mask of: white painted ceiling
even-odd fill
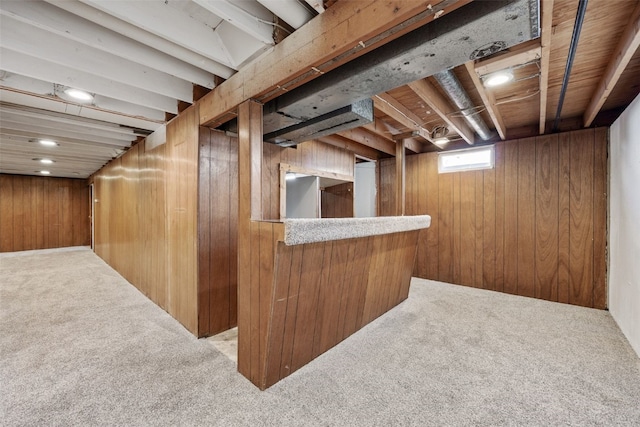
[[[228,78],[250,61],[274,45],[273,35],[277,16],[295,31],[323,9],[316,0],[224,0],[50,0],[43,1],[2,0],[0,4],[0,173],[35,175],[42,169],[51,171],[51,176],[85,178],[122,153],[139,137],[158,130],[161,135],[167,113],[177,114],[179,101],[193,103],[193,84],[213,89],[215,77]],[[62,90],[67,87],[81,89],[94,94],[93,102],[86,104],[61,98]],[[54,140],[59,145],[46,148],[37,142],[42,138]],[[40,158],[51,158],[55,163],[42,166]]]

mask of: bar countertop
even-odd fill
[[[351,218],[295,219],[284,219],[285,231],[284,243],[288,246],[327,241],[347,239],[417,230],[430,227],[431,218],[428,214],[418,216],[397,216],[385,217]]]

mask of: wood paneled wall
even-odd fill
[[[199,306],[199,335],[212,335],[234,327],[237,323],[237,246],[238,172],[238,144],[237,139],[202,126],[200,132],[199,177],[198,258]]]
[[[90,245],[90,198],[87,180],[0,174],[0,252],[7,252],[75,246]]]
[[[347,183],[341,184],[326,188],[321,193],[321,214],[322,218],[339,218],[354,217],[354,182],[349,182]]]
[[[598,308],[606,308],[606,196],[608,129],[599,128],[496,143],[496,166],[493,170],[438,174],[436,152],[407,157],[406,215],[427,214],[432,216],[431,228],[421,232],[418,254],[414,274],[419,277],[566,303]],[[395,167],[393,160],[381,161],[381,214],[393,215]]]
[[[145,295],[161,307],[167,309],[169,297],[167,275],[166,218],[165,208],[166,186],[166,145],[159,146],[150,151],[145,151],[144,142],[131,148],[126,154],[110,163],[93,176],[96,203],[95,208],[95,252]]]
[[[197,112],[192,106],[167,125],[167,143],[145,152],[144,143],[137,144],[121,157],[111,162],[94,175],[96,204],[95,247],[96,253],[153,301],[167,311],[193,333],[198,335],[197,274],[197,231],[198,137]]]
[[[199,174],[198,263],[199,336],[213,335],[237,325],[237,297],[238,167],[238,138],[227,136],[222,132],[203,127],[200,130]],[[270,219],[279,219],[280,197],[280,163],[323,171],[353,176],[355,159],[351,152],[316,141],[309,141],[295,148],[283,148],[267,143],[263,144],[262,195],[261,209],[264,217]]]

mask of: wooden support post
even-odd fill
[[[396,147],[396,215],[401,216],[405,215],[405,158],[405,141],[403,140],[397,142]]]
[[[238,371],[246,377],[251,379],[252,364],[255,372],[256,362],[251,360],[251,347],[252,341],[256,342],[258,331],[252,331],[251,317],[252,301],[251,286],[252,282],[251,271],[247,266],[251,265],[251,221],[262,219],[261,193],[262,189],[261,180],[262,155],[263,151],[262,130],[262,105],[249,99],[238,106],[238,190],[239,194],[238,213],[238,267],[237,271],[238,303],[237,323],[238,327]]]
[[[248,100],[238,106],[238,126],[239,156],[238,162],[239,182],[239,220],[262,220],[262,188],[261,177],[263,146],[262,133],[262,105],[252,100]]]

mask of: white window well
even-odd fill
[[[475,147],[474,148],[459,150],[444,152],[440,152],[438,158],[438,173],[444,173],[475,170],[490,169],[494,168],[494,145],[489,146]]]

